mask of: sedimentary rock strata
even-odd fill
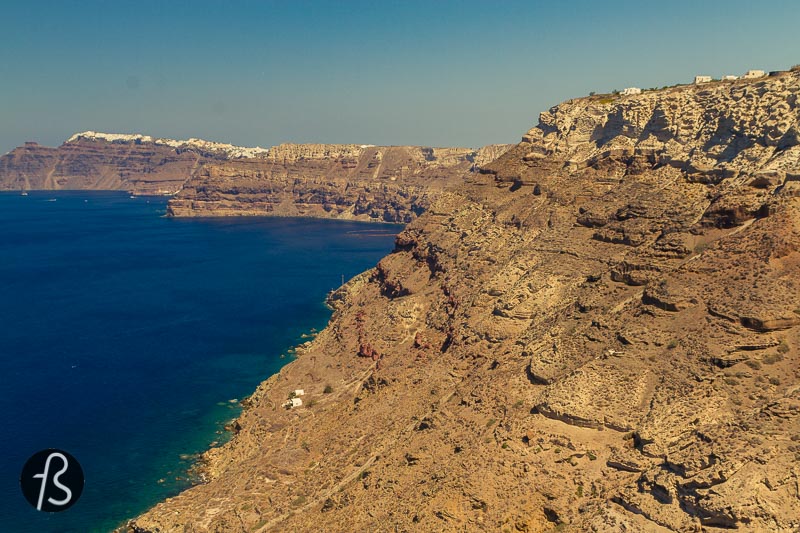
[[[34,143],[27,143],[0,158],[0,190],[82,190],[125,190],[138,194],[174,194],[203,162],[227,156],[189,149],[184,149],[142,140],[140,136],[124,136],[120,139],[109,140],[104,137],[77,134],[58,148],[45,147]]]
[[[206,482],[160,504],[129,524],[134,531],[543,531],[558,527],[572,531],[796,531],[800,526],[800,296],[799,109],[800,71],[763,79],[688,86],[630,96],[608,95],[570,101],[550,109],[516,147],[432,197],[429,208],[399,235],[394,253],[332,295],[335,312],[329,326],[278,374],[264,382],[250,398],[231,442],[206,454]],[[280,406],[294,388],[306,389],[304,407],[287,411]],[[359,357],[367,344],[373,357]]]
[[[264,159],[236,160],[206,165],[190,179],[169,204],[169,213],[174,216],[216,216],[233,215],[302,216],[407,223],[426,210],[439,192],[459,185],[465,173],[476,172],[479,166],[509,147],[505,145],[488,146],[478,150],[454,148],[396,147],[361,145],[283,144],[271,149]]]
[[[426,210],[439,192],[460,185],[464,173],[475,172],[508,149],[511,145],[491,145],[479,149],[402,146],[307,144],[282,144],[269,149],[240,147],[194,139],[180,141],[135,135],[82,132],[74,135],[58,148],[43,147],[31,141],[0,158],[0,190],[66,189],[125,190],[135,194],[161,194],[173,196],[167,209],[171,216],[299,216],[407,223]]]

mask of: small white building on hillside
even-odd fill
[[[621,94],[624,95],[632,95],[641,94],[642,91],[641,88],[634,87],[624,88]]]
[[[742,77],[743,79],[747,79],[758,78],[766,76],[766,75],[765,71],[761,70],[748,70]]]
[[[711,82],[712,80],[711,76],[703,75],[696,75],[694,79],[694,84],[699,84]]]
[[[723,81],[734,81],[738,79],[738,76],[732,75],[724,75],[722,78]]]
[[[289,409],[299,407],[303,405],[302,399],[298,398],[292,398],[283,403],[284,408]]]

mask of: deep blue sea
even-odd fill
[[[193,455],[226,438],[222,426],[239,413],[238,401],[291,359],[286,350],[303,341],[302,334],[324,327],[331,314],[323,302],[328,290],[373,265],[390,250],[399,227],[324,220],[263,218],[165,219],[166,198],[95,192],[31,192],[28,196],[0,192],[0,410],[4,436],[0,442],[0,531],[18,532],[67,531],[107,531],[188,485],[186,473]],[[81,462],[86,480],[82,498],[67,511],[51,514],[36,511],[23,497],[19,488],[20,469],[31,454],[44,448],[61,448]]]

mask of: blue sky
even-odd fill
[[[497,142],[514,142],[537,121],[538,113],[568,98],[630,86],[650,87],[690,81],[695,74],[740,74],[749,68],[784,69],[800,62],[800,3],[795,0],[756,1],[533,1],[324,2],[298,1],[73,1],[5,2],[0,13],[0,154],[30,139],[55,147],[76,131],[135,132],[174,138],[196,137],[249,146],[268,146],[284,142],[323,142],[476,146]]]

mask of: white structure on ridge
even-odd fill
[[[302,406],[303,403],[301,398],[292,398],[288,400],[283,404],[285,408],[290,409]]]
[[[177,140],[162,138],[155,138],[149,135],[135,134],[118,134],[89,131],[85,131],[71,136],[65,143],[71,143],[81,139],[88,140],[102,140],[112,143],[138,144],[149,143],[176,148],[194,148],[223,154],[230,158],[264,158],[270,150],[259,147],[241,147],[228,144],[193,138],[186,140]]]
[[[304,394],[304,390],[302,389],[298,389],[293,391],[294,396],[303,396]]]
[[[749,70],[741,77],[744,79],[758,78],[766,76],[766,75],[765,71],[761,70]]]
[[[732,75],[724,75],[722,78],[723,81],[734,81],[738,79],[738,76]]]
[[[699,84],[711,82],[712,80],[711,76],[703,75],[696,75],[694,79],[694,84]]]
[[[630,87],[623,89],[623,90],[621,94],[624,95],[630,95],[641,94],[642,90],[640,88],[634,87]]]

